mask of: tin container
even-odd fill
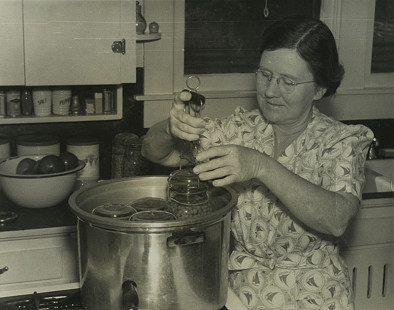
[[[7,105],[6,112],[7,110],[7,115],[13,117],[20,116],[21,114],[21,95],[20,91],[15,90],[11,90],[6,92],[6,99]]]
[[[6,95],[4,91],[0,91],[0,118],[4,118],[6,115]]]
[[[51,154],[59,156],[60,152],[60,138],[54,135],[46,134],[34,134],[30,135],[25,135],[17,137],[16,141],[17,153],[18,156],[29,155],[46,155]]]
[[[113,109],[113,92],[110,90],[104,89],[103,92],[103,112],[106,113],[112,113]]]
[[[33,99],[33,107],[35,116],[42,117],[50,116],[52,111],[52,93],[51,89],[47,88],[43,88],[39,88],[33,89],[32,95]]]
[[[52,106],[53,114],[58,115],[68,115],[70,111],[71,99],[71,97],[72,93],[70,89],[55,89],[53,90],[52,91]]]
[[[68,139],[66,147],[67,151],[72,153],[76,156],[81,160],[85,162],[85,168],[81,172],[78,178],[81,186],[89,183],[93,183],[98,181],[100,173],[99,150],[99,142],[98,138],[94,137],[84,136],[80,136],[76,137],[72,137]]]
[[[6,159],[10,157],[10,143],[8,138],[4,136],[0,136],[0,160]]]

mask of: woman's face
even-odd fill
[[[288,78],[296,82],[313,81],[313,76],[309,69],[307,64],[298,54],[295,50],[282,48],[272,51],[264,51],[261,57],[259,67],[272,76],[271,82],[265,83],[257,76],[256,78],[257,98],[260,109],[264,117],[270,122],[279,126],[295,126],[309,122],[310,118],[313,101],[321,98],[325,92],[316,87],[315,83],[308,83],[297,85],[292,93],[287,94],[281,91],[276,79],[283,77]]]

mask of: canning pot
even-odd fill
[[[147,176],[104,181],[81,189],[71,195],[69,201],[72,210],[78,217],[79,262],[82,300],[87,309],[104,310],[132,309],[145,310],[194,310],[218,310],[226,304],[228,285],[228,272],[227,265],[229,253],[230,224],[231,210],[236,202],[235,192],[228,188],[212,188],[208,191],[212,212],[206,215],[184,219],[172,219],[164,221],[136,221],[101,216],[91,212],[98,206],[105,204],[128,204],[146,197],[167,199],[167,176]]]

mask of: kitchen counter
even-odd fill
[[[17,213],[18,218],[10,223],[0,224],[0,232],[20,230],[38,229],[47,228],[71,226],[75,226],[77,222],[77,218],[71,211],[66,200],[55,206],[47,208],[26,208],[18,206],[8,199],[0,189],[0,212],[5,212],[9,211]]]

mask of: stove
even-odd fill
[[[75,290],[70,290],[46,293],[39,293],[35,292],[29,295],[5,298],[0,298],[0,310],[15,310],[19,309],[30,310],[50,310],[54,309],[59,310],[89,310],[82,305],[80,289]],[[224,305],[220,310],[228,310]],[[139,310],[133,308],[127,310]]]
[[[18,309],[33,310],[48,310],[55,309],[60,310],[64,309],[73,310],[85,310],[81,302],[81,296],[79,290],[69,290],[65,291],[62,291],[46,293],[39,293],[35,292],[29,295],[20,296],[4,298],[0,299],[0,310],[14,310]]]

